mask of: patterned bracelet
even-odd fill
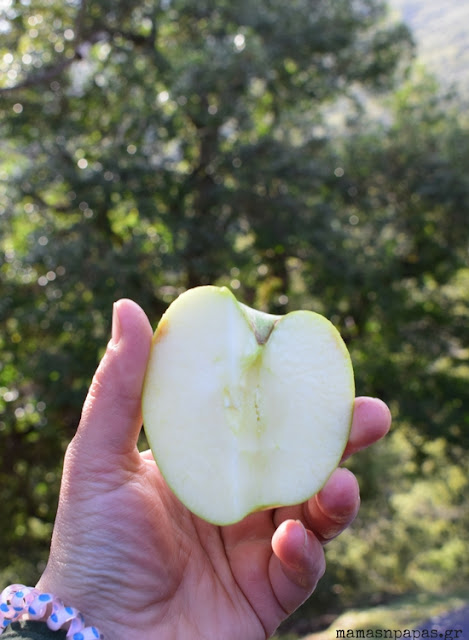
[[[48,628],[54,631],[68,627],[66,638],[73,640],[104,640],[103,636],[96,627],[86,627],[82,614],[72,607],[66,607],[61,600],[48,593],[41,593],[37,589],[18,584],[13,584],[2,591],[0,598],[0,635],[11,622],[26,619],[46,622]]]

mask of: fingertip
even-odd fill
[[[322,513],[328,517],[333,519],[335,524],[346,523],[350,523],[356,516],[358,512],[360,504],[360,494],[358,482],[354,474],[349,470],[345,468],[337,468],[331,476],[326,484],[323,488],[315,497],[316,502]]]
[[[114,303],[112,311],[112,324],[111,337],[105,354],[95,374],[90,390],[90,394],[93,399],[95,389],[94,388],[96,381],[101,398],[108,396],[119,400],[123,397],[128,398],[139,395],[149,354],[152,336],[152,330],[148,319],[142,308],[132,300],[124,298]]]
[[[342,462],[352,454],[375,443],[386,435],[390,429],[392,420],[391,412],[386,404],[381,400],[377,398],[365,397],[359,397],[355,400],[352,424],[349,439],[342,458]]]
[[[272,547],[274,552],[281,562],[292,567],[301,567],[303,563],[303,556],[308,542],[306,529],[300,520],[287,520],[279,525],[272,538]]]
[[[122,298],[115,302],[113,306],[111,343],[116,347],[121,341],[121,339],[139,335],[141,343],[151,341],[152,333],[152,329],[148,319],[144,311],[137,303],[130,299],[126,298]]]
[[[287,520],[280,524],[273,536],[272,541],[273,554],[269,570],[272,587],[276,595],[278,601],[286,612],[290,613],[298,607],[312,592],[325,571],[325,561],[324,552],[320,543],[311,531],[306,530],[303,524],[298,520]]]
[[[356,414],[363,427],[370,429],[373,428],[381,434],[379,435],[385,435],[389,430],[391,426],[392,418],[390,410],[387,404],[379,398],[362,396],[357,398],[355,402],[354,418]]]

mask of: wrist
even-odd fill
[[[100,610],[100,599],[97,595],[97,585],[91,580],[84,579],[79,566],[74,561],[57,562],[50,559],[35,587],[40,593],[51,593],[61,601],[77,609],[86,621],[88,625],[97,627],[107,636],[107,629],[102,629],[103,619]]]
[[[59,565],[54,566],[53,570],[48,565],[35,587],[40,591],[54,593],[65,603],[71,604],[81,612],[87,624],[97,627],[106,639],[119,640],[130,637],[126,626],[122,624],[120,620],[114,618],[119,616],[118,607],[109,607],[110,597],[105,584],[112,585],[116,583],[115,578],[101,576],[99,580],[90,576],[84,577],[76,564],[69,563],[63,571]],[[75,568],[75,572],[69,571],[72,564]]]
[[[49,593],[42,592],[35,588],[14,584],[5,588],[0,595],[0,635],[12,622],[24,620],[39,621],[46,623],[48,628],[53,631],[66,630],[66,638],[73,640],[104,640],[104,637],[95,626],[86,626],[83,615],[76,609],[66,605],[57,597]]]

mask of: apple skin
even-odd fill
[[[161,319],[155,332],[144,384],[142,404],[145,431],[156,462],[168,484],[182,503],[198,516],[217,525],[231,524],[258,510],[303,502],[320,490],[339,463],[349,437],[355,392],[352,362],[340,334],[325,317],[310,311],[295,311],[281,317],[253,310],[238,301],[226,287],[202,286],[186,291],[173,302]]]

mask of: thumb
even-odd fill
[[[142,422],[141,415],[141,395],[144,377],[152,339],[152,329],[144,312],[137,304],[126,298],[114,303],[113,316],[112,337],[92,381],[83,409],[82,415],[73,445],[75,453],[79,453],[81,461],[85,455],[96,459],[98,454],[107,456],[127,455],[135,449]]]

